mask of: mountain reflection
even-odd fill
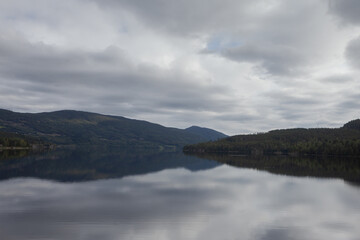
[[[167,153],[149,151],[127,150],[112,148],[77,148],[71,150],[67,149],[47,152],[42,154],[37,154],[24,157],[25,153],[21,152],[3,152],[0,156],[0,160],[0,179],[8,179],[18,177],[32,177],[67,182],[97,180],[97,179],[120,178],[125,176],[143,174],[174,168],[185,168],[194,171],[212,168],[222,164],[212,160],[207,160],[192,156],[186,156],[179,152]]]
[[[0,233],[1,239],[133,239],[205,239],[209,240],[228,239],[257,239],[261,240],[302,239],[357,239],[360,234],[360,194],[359,189],[345,184],[340,180],[289,177],[248,169],[241,169],[223,165],[206,171],[192,172],[185,169],[172,169],[144,175],[125,177],[121,179],[113,179],[74,183],[62,183],[29,178],[12,179],[0,182]]]
[[[212,154],[207,154],[185,155],[179,152],[161,152],[117,149],[115,148],[76,148],[74,149],[66,149],[29,155],[28,151],[6,151],[0,152],[0,180],[4,180],[19,177],[30,177],[67,182],[85,181],[114,178],[120,178],[131,175],[145,174],[173,168],[184,168],[193,171],[210,169],[225,164],[236,167],[263,170],[273,173],[292,176],[305,176],[335,178],[340,178],[345,180],[350,184],[360,187],[360,159],[352,157],[298,156],[285,156],[281,155],[277,156],[247,156]]]

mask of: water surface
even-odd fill
[[[203,159],[176,154],[148,155],[136,158],[128,156],[128,162],[113,155],[113,159],[101,157],[102,166],[94,156],[83,155],[80,159],[90,159],[87,171],[99,167],[96,173],[85,178],[75,179],[69,167],[61,166],[61,156],[45,157],[37,157],[35,162],[28,157],[22,167],[29,170],[19,172],[26,173],[26,177],[13,175],[0,181],[0,239],[7,239],[143,239],[215,239],[254,239],[259,240],[306,239],[334,239],[358,240],[360,235],[360,188],[339,178],[299,177],[280,175],[254,169],[234,167]],[[36,171],[30,172],[30,165],[57,174],[52,178],[35,175]],[[151,168],[144,166],[142,171],[134,172],[133,164],[137,170],[141,164],[146,164],[146,158],[155,165]],[[120,166],[129,170],[129,174],[122,172],[116,177],[116,161]],[[65,156],[63,162],[76,160]],[[10,169],[12,165],[3,163],[3,167]],[[21,165],[21,159],[17,159],[16,166]],[[51,167],[46,165],[46,158]],[[74,172],[79,171],[79,164]],[[56,172],[54,166],[61,170]]]

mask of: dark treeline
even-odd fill
[[[342,128],[332,129],[321,128],[317,129],[297,129],[275,130],[265,133],[246,135],[239,135],[222,139],[218,141],[209,142],[185,146],[184,149],[185,152],[216,152],[225,153],[236,152],[242,154],[283,154],[336,155],[360,155],[360,120],[354,120],[344,125]]]
[[[264,170],[272,173],[293,176],[311,176],[316,177],[339,178],[356,183],[360,183],[360,159],[357,157],[322,156],[288,156],[282,155],[244,156],[224,154],[219,154],[197,153],[196,156],[202,158],[214,160],[218,162],[237,167]]]

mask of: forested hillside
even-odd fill
[[[164,127],[158,124],[116,116],[112,116],[86,112],[67,110],[43,113],[18,113],[6,110],[0,110],[0,131],[14,133],[35,138],[47,142],[59,145],[113,145],[125,148],[141,148],[164,149],[181,149],[184,145],[194,143],[211,140],[206,136],[181,129]]]
[[[234,152],[242,154],[314,154],[337,155],[360,155],[360,120],[353,120],[343,126],[344,127],[333,129],[322,128],[312,129],[295,129],[275,130],[265,133],[245,135],[239,135],[230,137],[216,141],[203,143],[192,145],[188,145],[184,147],[184,152],[218,152],[227,153]]]

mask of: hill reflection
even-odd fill
[[[163,153],[147,151],[129,151],[110,148],[78,148],[70,150],[69,149],[32,155],[24,157],[24,153],[20,151],[17,157],[15,152],[11,153],[11,157],[6,158],[10,154],[3,152],[6,156],[0,157],[0,178],[1,180],[19,177],[32,177],[65,182],[86,181],[101,179],[116,178],[121,178],[125,176],[134,175],[145,174],[173,168],[185,168],[192,171],[207,169],[215,167],[222,164],[215,161],[202,159],[192,156],[187,156],[179,152],[169,153]]]
[[[231,166],[243,168],[249,168],[267,171],[272,173],[293,176],[307,176],[316,177],[339,178],[343,179],[357,185],[360,183],[360,158],[353,157],[309,156],[299,156],[277,155],[266,156],[266,155],[259,156],[212,154],[197,154],[192,156],[194,156],[217,161],[217,162],[226,164]]]

